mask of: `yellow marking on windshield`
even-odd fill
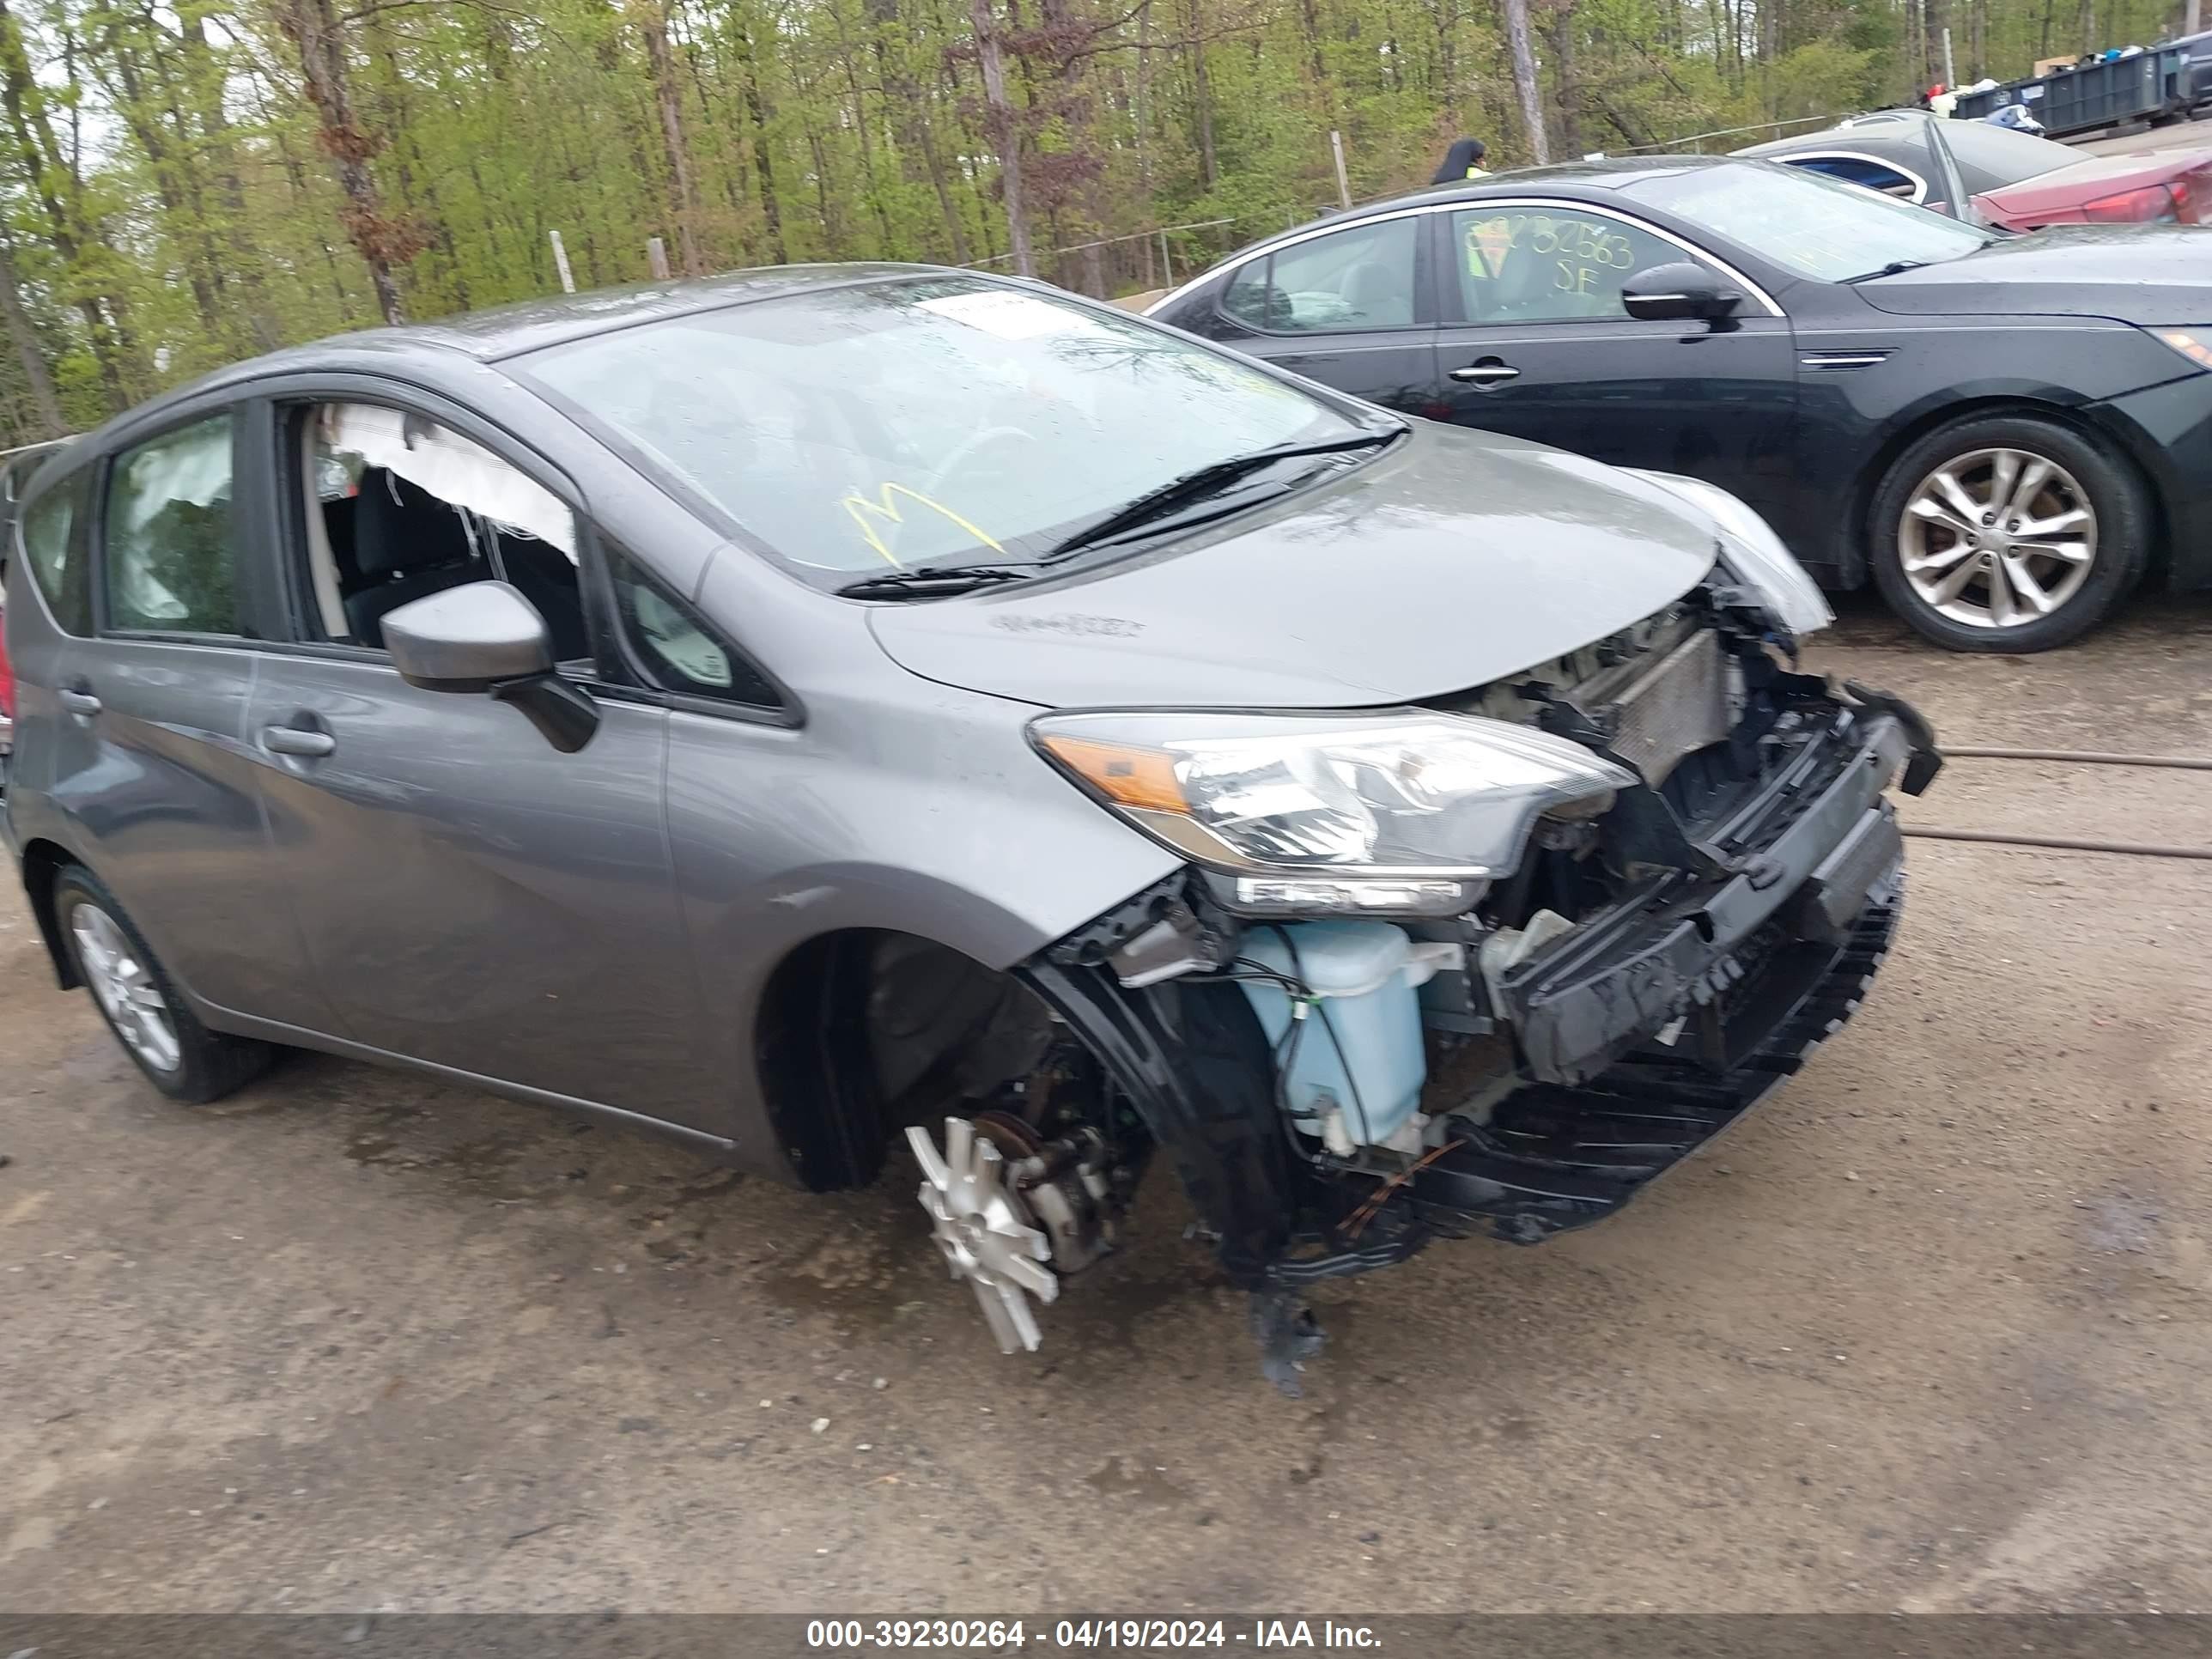
[[[881,520],[903,525],[904,520],[893,495],[902,495],[917,505],[934,512],[997,553],[1006,551],[1000,543],[956,511],[929,496],[900,484],[887,483],[879,487],[875,502],[865,499],[857,493],[846,495],[840,501],[870,546],[891,565],[905,568],[885,543],[876,527]]]

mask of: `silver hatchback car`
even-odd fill
[[[1901,846],[1885,789],[1923,787],[1941,763],[1924,724],[1897,699],[1796,672],[1796,639],[1829,619],[1817,592],[1758,517],[1709,484],[1614,470],[1528,442],[1404,420],[1159,325],[1040,286],[916,267],[799,267],[570,299],[291,349],[226,370],[129,414],[47,459],[23,496],[5,626],[17,724],[3,821],[62,987],[83,986],[153,1085],[191,1103],[240,1087],[287,1046],[410,1066],[682,1139],[713,1156],[821,1189],[872,1181],[905,1132],[934,1243],[1008,1351],[1037,1345],[1036,1307],[1104,1251],[1152,1151],[1166,1152],[1283,1382],[1316,1341],[1301,1289],[1477,1230],[1526,1243],[1602,1218],[1757,1100],[1854,1009],[1895,925]]]

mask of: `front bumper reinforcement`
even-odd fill
[[[1873,886],[1901,858],[1902,843],[1881,791],[1917,748],[1914,736],[1894,714],[1869,711],[1855,719],[1839,768],[1824,780],[1781,781],[1767,804],[1787,806],[1789,822],[1719,880],[1668,878],[1507,975],[1499,987],[1531,1075],[1544,1084],[1585,1083],[1677,1017],[1698,1020],[1698,1049],[1711,1071],[1729,1070],[1762,1003],[1768,1020],[1775,1017],[1765,986],[1779,965],[1770,962],[1757,971],[1758,988],[1748,996],[1734,994],[1750,970],[1745,956],[1778,920],[1791,941],[1834,944]],[[1801,757],[1806,768],[1834,763],[1832,748]],[[1723,1020],[1717,1012],[1730,1001],[1740,1005]]]
[[[1723,1131],[1802,1066],[1814,1049],[1854,1014],[1888,947],[1901,909],[1902,872],[1893,866],[1833,945],[1804,943],[1793,948],[1818,960],[1770,963],[1766,990],[1790,1001],[1780,1009],[1762,997],[1760,1039],[1728,1071],[1717,1076],[1695,1060],[1650,1047],[1578,1087],[1544,1083],[1515,1092],[1497,1107],[1487,1125],[1453,1125],[1465,1144],[1423,1169],[1411,1184],[1413,1212],[1441,1233],[1486,1232],[1510,1242],[1529,1243],[1607,1218],[1656,1177]]]

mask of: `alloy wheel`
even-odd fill
[[[87,982],[125,1044],[144,1063],[164,1074],[178,1069],[182,1054],[171,1012],[146,963],[112,916],[95,904],[80,902],[71,913],[70,928]]]
[[[1897,530],[1901,570],[1912,592],[1938,614],[1972,628],[2005,629],[2026,625],[2055,614],[2078,593],[2091,573],[2097,554],[2097,519],[2091,500],[2071,473],[2047,457],[2021,448],[2000,447],[1972,450],[1947,460],[1921,480],[1908,498]]]

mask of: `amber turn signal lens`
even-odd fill
[[[1127,807],[1181,813],[1188,809],[1170,757],[1159,751],[1060,735],[1042,737],[1042,744],[1059,763],[1114,804]]]
[[[2212,337],[2203,330],[2168,329],[2157,331],[2157,338],[2201,367],[2212,368]]]

